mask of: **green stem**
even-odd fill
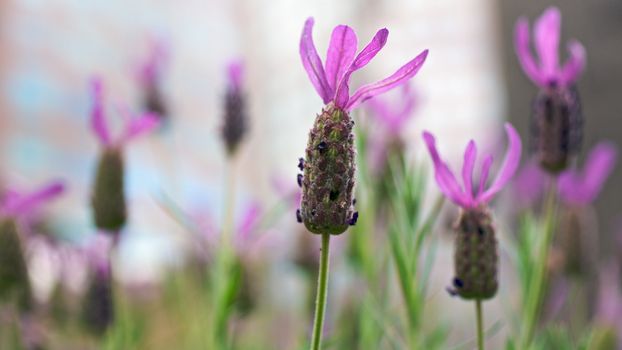
[[[482,305],[481,299],[476,299],[475,302],[476,309],[477,327],[478,350],[484,350],[484,333],[483,324]]]
[[[330,234],[324,233],[322,236],[322,242],[317,291],[316,298],[315,312],[312,337],[311,350],[320,350],[321,345],[324,317],[326,306],[329,264],[329,250]]]
[[[549,252],[553,237],[556,217],[557,202],[556,201],[556,192],[557,188],[555,179],[553,179],[551,185],[550,191],[546,201],[546,213],[543,240],[539,248],[539,255],[536,264],[535,280],[531,282],[530,293],[526,301],[526,310],[525,321],[523,325],[522,348],[528,348],[532,341],[538,321],[539,316],[546,288],[546,283],[548,260]]]
[[[236,159],[233,157],[228,159],[228,173],[226,179],[224,203],[223,223],[222,225],[219,249],[216,258],[215,270],[212,279],[212,284],[214,287],[214,320],[212,345],[220,349],[225,348],[227,343],[228,333],[227,327],[230,310],[230,304],[232,280],[231,269],[234,262],[233,240],[234,232],[233,233],[234,226],[233,222],[235,203],[235,172]]]

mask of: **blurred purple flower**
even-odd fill
[[[416,99],[415,95],[412,91],[410,84],[403,84],[401,90],[400,103],[393,103],[385,98],[373,98],[367,101],[367,105],[374,119],[388,132],[389,136],[398,137],[404,126],[413,115],[413,112],[416,106]]]
[[[102,277],[108,277],[110,274],[110,253],[114,243],[114,238],[108,234],[99,232],[89,237],[83,248],[83,252],[86,259],[93,272]]]
[[[615,327],[618,333],[619,341],[622,341],[622,294],[619,268],[615,261],[611,261],[599,269],[599,291],[597,299],[596,312],[596,320],[601,323]]]
[[[64,192],[65,186],[63,182],[58,181],[54,181],[33,192],[28,193],[24,192],[20,192],[12,189],[7,190],[0,201],[0,216],[15,217],[26,216],[30,214],[40,205],[57,197]]]
[[[398,70],[392,75],[380,81],[360,87],[352,96],[349,91],[349,82],[351,74],[367,65],[383,47],[387,41],[388,29],[382,29],[378,31],[370,43],[355,56],[357,48],[357,36],[351,28],[345,25],[336,26],[333,30],[324,65],[317,52],[312,39],[312,30],[315,20],[311,17],[306,20],[300,42],[300,53],[303,65],[313,85],[325,104],[334,103],[338,108],[349,111],[371,97],[378,95],[402,84],[415,75],[424,63],[429,50],[425,50]]]
[[[601,142],[595,146],[589,154],[587,158],[586,164],[582,172],[575,170],[569,170],[561,174],[559,178],[559,192],[560,196],[566,203],[578,205],[584,205],[593,202],[598,195],[604,183],[612,171],[615,165],[617,157],[617,152],[616,148],[612,143],[606,142]]]
[[[243,211],[236,221],[235,226],[235,231],[233,237],[233,242],[238,253],[242,253],[251,247],[255,242],[255,238],[253,234],[259,227],[260,220],[263,213],[263,209],[259,203],[255,202],[251,202],[246,205]],[[204,213],[193,215],[192,219],[203,245],[200,249],[200,254],[209,254],[212,249],[217,246],[221,231],[209,213]]]
[[[519,202],[522,207],[528,207],[535,203],[542,195],[546,184],[546,175],[536,161],[530,161],[520,169],[513,182],[513,192],[515,199]]]
[[[423,136],[431,156],[434,163],[435,177],[437,183],[442,193],[449,199],[456,204],[464,208],[476,208],[488,203],[496,193],[500,191],[517,170],[520,160],[522,145],[520,138],[516,131],[511,124],[506,123],[505,127],[509,142],[508,149],[504,160],[495,179],[488,189],[484,189],[493,160],[492,155],[488,155],[484,160],[482,165],[478,191],[474,194],[472,179],[475,162],[477,155],[477,150],[475,142],[471,139],[465,151],[462,171],[463,189],[459,184],[446,162],[441,159],[436,148],[435,139],[433,135],[428,132],[424,132]]]
[[[101,78],[96,77],[91,80],[91,89],[93,100],[93,105],[91,113],[91,128],[103,146],[110,148],[114,148],[121,147],[131,140],[141,135],[146,134],[155,129],[159,124],[159,119],[154,113],[145,113],[137,117],[133,116],[126,108],[120,108],[120,111],[125,120],[125,127],[123,132],[118,138],[113,139],[108,128],[104,111],[103,84]]]
[[[385,168],[388,156],[391,151],[397,152],[401,152],[403,148],[403,142],[400,134],[408,121],[413,116],[413,112],[416,106],[416,101],[415,96],[412,92],[409,84],[404,84],[401,89],[399,102],[395,103],[384,96],[381,98],[373,98],[367,101],[367,106],[371,115],[376,123],[370,130],[369,141],[369,166],[374,174],[378,174]]]
[[[244,76],[244,66],[241,60],[236,60],[229,63],[227,70],[228,76],[228,81],[229,89],[235,91],[240,92],[242,88],[242,83]]]
[[[559,10],[555,7],[549,7],[535,23],[534,30],[535,47],[540,61],[538,66],[530,50],[530,41],[529,24],[527,18],[520,18],[517,22],[515,28],[515,48],[520,63],[526,75],[538,86],[545,88],[551,85],[558,85],[565,86],[572,85],[583,71],[586,60],[585,48],[577,40],[571,40],[568,44],[569,57],[566,63],[560,68],[559,64],[558,49],[560,38],[561,16]]]
[[[155,86],[161,81],[162,74],[169,62],[170,54],[170,50],[169,43],[163,39],[155,36],[150,39],[150,44],[149,51],[146,57],[139,65],[137,69],[137,78],[144,88],[147,88]]]

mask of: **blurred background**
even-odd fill
[[[66,180],[68,192],[51,206],[48,214],[50,231],[70,241],[79,241],[96,231],[91,219],[90,192],[100,147],[89,127],[91,99],[87,84],[92,76],[100,75],[105,83],[109,120],[120,119],[113,103],[122,103],[137,111],[141,108],[141,89],[136,70],[150,50],[150,40],[155,37],[165,42],[171,55],[163,75],[163,93],[169,105],[170,119],[165,128],[150,136],[136,141],[126,148],[127,183],[130,217],[115,264],[119,280],[138,285],[158,283],[168,268],[182,266],[189,243],[183,227],[166,208],[165,197],[187,212],[209,218],[219,225],[227,177],[224,147],[220,139],[227,66],[231,60],[241,59],[245,66],[244,89],[248,98],[250,129],[239,155],[236,197],[236,218],[251,205],[269,208],[282,197],[275,183],[295,186],[297,158],[303,155],[309,129],[322,106],[300,62],[298,43],[305,18],[315,16],[314,40],[323,58],[333,26],[346,23],[355,29],[361,46],[380,28],[387,27],[390,33],[386,47],[368,67],[354,76],[353,87],[385,77],[427,47],[431,51],[427,61],[412,83],[417,96],[416,116],[404,131],[407,156],[427,162],[420,136],[424,128],[437,134],[442,153],[458,165],[469,138],[501,155],[506,141],[500,132],[503,121],[510,120],[526,141],[534,87],[521,70],[513,50],[513,28],[517,17],[527,16],[531,23],[549,5],[558,5],[562,13],[562,44],[574,37],[583,43],[587,51],[587,67],[579,83],[585,121],[584,153],[603,138],[621,144],[622,76],[622,2],[613,0],[567,1],[417,0],[290,1],[216,0],[159,1],[0,0],[0,182],[33,189],[51,178]],[[264,238],[276,262],[271,276],[274,298],[294,299],[300,287],[296,277],[289,274],[290,255],[300,231],[295,221],[294,209],[289,209]],[[448,298],[444,290],[451,276],[451,239],[441,243],[430,287],[431,299],[444,306],[441,311],[468,325],[472,318],[472,305]],[[606,237],[622,230],[619,201],[622,196],[622,177],[618,166],[595,204],[603,249],[612,254],[614,248]],[[504,297],[490,301],[491,320],[504,319]],[[452,344],[471,335],[472,329],[455,327],[450,331]],[[339,274],[339,264],[333,278],[336,288],[349,282],[347,273]],[[366,118],[363,109],[353,115],[357,122]],[[48,273],[44,263],[35,277]],[[500,287],[511,296],[512,284]],[[41,283],[42,293],[52,290]]]

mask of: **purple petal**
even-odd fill
[[[337,88],[335,98],[335,104],[341,108],[346,108],[349,98],[349,80],[352,73],[362,68],[370,62],[375,56],[385,45],[388,37],[388,30],[384,28],[377,32],[368,45],[366,45],[356,57],[340,81]]]
[[[559,59],[558,54],[560,33],[561,21],[560,11],[555,7],[549,7],[535,23],[535,44],[540,60],[541,73],[548,79],[556,79],[559,68]]]
[[[475,162],[477,155],[477,148],[475,143],[472,139],[467,146],[465,150],[462,171],[462,175],[465,192],[466,196],[470,202],[473,201],[473,197],[472,180],[473,170]]]
[[[335,27],[332,33],[331,38],[326,57],[325,68],[326,78],[331,89],[335,91],[337,84],[342,78],[346,71],[352,63],[357,47],[357,38],[355,32],[349,27],[344,25],[340,25]]]
[[[505,127],[509,142],[508,149],[506,153],[504,161],[495,179],[492,184],[477,200],[480,203],[486,203],[498,192],[502,189],[505,184],[509,181],[516,171],[519,166],[522,148],[522,143],[520,137],[512,125],[506,122]]]
[[[476,198],[480,197],[484,190],[485,185],[488,179],[490,169],[494,159],[492,155],[488,155],[483,161],[481,170],[480,175],[478,191],[476,197]]]
[[[425,61],[429,50],[424,50],[423,52],[399,69],[393,74],[387,78],[375,83],[363,86],[357,90],[347,104],[346,109],[350,110],[366,100],[372,97],[387,91],[404,83],[415,75],[421,67]]]
[[[138,117],[132,117],[126,114],[127,123],[125,127],[125,131],[122,137],[118,143],[122,145],[140,136],[146,134],[150,132],[159,126],[160,122],[160,118],[155,114],[151,113],[145,113]]]
[[[169,43],[162,38],[153,36],[150,40],[151,41],[150,48],[148,55],[138,68],[138,80],[145,86],[155,85],[161,76],[163,68],[167,64],[170,54]]]
[[[470,202],[466,196],[462,191],[452,172],[447,165],[441,159],[436,148],[434,136],[428,132],[424,132],[423,137],[433,161],[435,172],[435,179],[441,191],[445,196],[456,204],[463,207],[470,207]]]
[[[255,229],[259,222],[262,212],[261,206],[257,203],[253,203],[247,207],[245,211],[243,216],[240,221],[237,230],[237,236],[239,244],[245,244],[250,237],[250,233]]]
[[[15,194],[11,196],[10,200],[6,202],[2,209],[6,215],[15,216],[28,214],[39,205],[55,198],[62,193],[65,189],[64,183],[59,181],[55,181],[30,194]]]
[[[303,65],[313,85],[325,104],[328,104],[331,100],[333,93],[327,81],[322,62],[313,43],[312,32],[314,23],[314,19],[311,17],[306,20],[300,42],[299,50]]]
[[[529,47],[530,42],[529,35],[529,26],[528,21],[524,18],[520,18],[515,27],[515,49],[520,64],[525,74],[538,86],[545,86],[546,82],[536,64]]]
[[[612,172],[616,162],[617,156],[617,150],[613,144],[606,142],[601,142],[590,153],[586,164],[584,168],[583,174],[579,174],[575,171],[567,171],[560,175],[559,182],[559,189],[560,195],[565,201],[576,204],[587,204],[594,201],[600,192],[606,180]]]
[[[541,169],[538,163],[534,161],[530,161],[521,169],[515,178],[513,186],[513,190],[515,197],[519,200],[521,205],[525,206],[529,206],[537,200],[542,195],[545,185],[546,176]]]
[[[582,44],[575,40],[572,40],[568,45],[569,57],[567,61],[561,70],[559,79],[561,84],[568,85],[573,84],[578,78],[582,72],[585,66],[586,60],[586,54],[585,49]]]
[[[596,319],[600,322],[604,323],[608,325],[615,326],[619,329],[622,322],[622,292],[620,289],[620,273],[618,265],[615,260],[609,260],[599,270],[599,291],[597,299],[596,314]]]
[[[242,82],[244,70],[244,66],[241,60],[237,60],[229,63],[227,70],[228,83],[230,88],[237,91],[240,91],[242,87]]]
[[[93,106],[91,112],[91,128],[101,143],[105,146],[111,145],[111,138],[106,123],[103,108],[103,83],[100,77],[94,77],[91,81],[91,89]]]

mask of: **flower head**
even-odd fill
[[[18,217],[30,214],[34,210],[40,205],[57,197],[64,192],[65,188],[64,184],[59,181],[54,181],[30,193],[13,190],[8,190],[0,201],[0,216],[5,217]]]
[[[598,195],[604,183],[613,170],[616,162],[617,154],[616,146],[608,142],[602,142],[595,146],[588,156],[586,164],[583,171],[569,170],[561,174],[559,180],[559,192],[560,196],[566,203],[575,204],[587,204],[594,201]]]
[[[584,69],[586,58],[585,50],[581,43],[572,39],[568,44],[569,57],[566,63],[560,67],[558,53],[558,49],[560,38],[561,16],[559,10],[555,7],[549,7],[536,22],[534,28],[535,47],[540,61],[537,65],[530,49],[530,41],[529,24],[527,18],[520,18],[515,27],[515,48],[520,63],[526,75],[537,85],[544,88],[553,85],[569,86],[573,84],[578,78]]]
[[[116,148],[124,145],[131,140],[137,137],[148,133],[154,129],[159,125],[159,119],[155,114],[149,113],[145,113],[139,116],[135,117],[125,108],[120,108],[120,111],[125,120],[125,127],[123,133],[115,139],[111,135],[106,120],[104,111],[103,82],[99,77],[94,77],[91,82],[91,91],[93,99],[93,106],[91,112],[91,128],[103,146],[107,148]]]
[[[241,142],[248,132],[249,119],[247,114],[246,101],[243,90],[244,67],[242,62],[238,60],[230,62],[227,68],[227,89],[224,104],[224,118],[221,131],[221,135],[229,155],[235,154]]]
[[[505,127],[509,142],[508,149],[503,162],[496,177],[490,186],[485,190],[485,186],[493,160],[492,155],[488,155],[483,161],[480,175],[479,186],[475,194],[472,182],[473,178],[473,170],[477,154],[477,150],[475,142],[471,139],[465,151],[462,172],[463,187],[461,187],[446,162],[441,159],[436,148],[435,139],[433,135],[428,132],[424,132],[423,136],[433,161],[434,165],[436,181],[440,189],[446,197],[456,204],[464,208],[476,208],[489,202],[497,192],[499,192],[511,178],[517,169],[520,161],[522,145],[520,138],[516,131],[511,124],[506,123]]]
[[[413,116],[413,112],[416,106],[416,97],[411,88],[410,83],[402,85],[399,103],[392,103],[389,100],[381,98],[372,98],[366,104],[375,120],[383,127],[390,136],[397,137],[409,119]]]
[[[312,30],[315,20],[311,17],[306,20],[300,42],[300,53],[303,65],[313,85],[325,104],[334,103],[338,108],[348,111],[370,98],[387,91],[402,84],[415,75],[423,64],[429,51],[425,50],[416,57],[407,63],[390,76],[375,83],[365,85],[356,90],[354,94],[350,96],[349,85],[351,74],[367,65],[384,46],[388,36],[388,29],[379,30],[368,45],[366,46],[355,56],[357,48],[357,36],[351,28],[345,25],[336,26],[332,33],[324,65],[321,60],[314,45],[312,37]]]
[[[149,44],[149,52],[139,66],[137,70],[137,77],[139,82],[146,88],[155,86],[160,82],[162,74],[169,62],[170,58],[170,48],[168,42],[161,38],[157,37],[151,37]]]
[[[520,203],[521,207],[529,207],[540,199],[546,187],[546,174],[541,169],[535,161],[530,161],[522,167],[518,172],[513,181],[513,194],[516,200]]]

